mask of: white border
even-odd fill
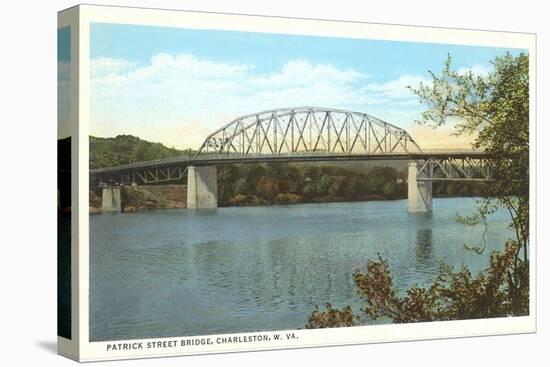
[[[104,360],[256,350],[412,340],[535,332],[536,328],[536,282],[535,278],[536,210],[535,202],[536,134],[536,38],[535,34],[450,29],[442,28],[391,25],[306,19],[237,15],[103,6],[81,5],[79,9],[79,47],[78,62],[80,81],[78,91],[78,135],[79,145],[78,176],[80,183],[78,194],[79,220],[78,281],[78,332],[79,352],[78,361]],[[390,325],[383,325],[317,330],[303,330],[293,331],[299,339],[285,342],[243,343],[229,349],[228,344],[205,346],[181,347],[148,352],[140,350],[116,352],[106,352],[107,342],[88,342],[89,320],[88,290],[89,284],[88,144],[89,118],[89,49],[89,27],[92,22],[131,24],[196,29],[213,29],[371,39],[519,48],[529,50],[530,76],[530,176],[531,180],[530,195],[531,242],[530,251],[531,280],[530,295],[530,316],[522,317]],[[196,339],[201,337],[183,337],[134,340],[140,342],[165,340]],[[259,333],[244,333],[235,335],[254,335]],[[116,341],[121,343],[133,341]]]

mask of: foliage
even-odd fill
[[[465,266],[456,272],[448,265],[442,264],[438,276],[432,285],[426,288],[415,286],[411,287],[401,296],[393,284],[393,280],[387,260],[380,258],[368,261],[366,272],[356,271],[353,276],[359,294],[366,303],[366,307],[361,311],[369,318],[374,320],[380,317],[387,317],[398,323],[422,322],[440,320],[455,320],[528,315],[529,309],[528,295],[529,291],[528,262],[522,262],[518,270],[517,279],[513,281],[511,273],[515,268],[515,255],[519,246],[516,241],[509,240],[503,252],[496,251],[491,254],[488,268],[474,277]],[[310,315],[306,328],[320,328],[359,325],[359,319],[348,306],[340,310],[327,305],[327,311],[320,311],[317,306]],[[514,295],[519,290],[522,294]],[[521,285],[518,289],[516,281]]]
[[[523,297],[515,297],[512,293],[516,292],[516,285],[509,275],[514,268],[515,254],[519,245],[514,241],[507,241],[504,252],[493,252],[490,257],[490,266],[475,278],[465,266],[455,273],[450,266],[443,264],[436,280],[429,288],[412,287],[408,289],[404,297],[397,297],[397,291],[393,288],[391,275],[387,262],[381,258],[377,261],[369,261],[367,268],[367,273],[358,272],[354,273],[354,279],[358,287],[360,296],[366,300],[367,306],[364,310],[372,320],[382,316],[390,317],[397,323],[424,321],[467,319],[524,315],[528,314],[528,269],[523,265],[519,279],[522,284]],[[523,300],[516,304],[514,300]]]
[[[248,205],[280,203],[332,201],[345,201],[379,199],[402,199],[407,197],[406,172],[393,167],[376,166],[370,167],[362,172],[329,165],[296,165],[284,163],[272,164],[244,164],[222,165],[218,166],[218,196],[220,205]],[[437,182],[434,186],[434,196],[469,196],[480,195],[482,192],[480,183],[457,182],[459,183]],[[289,201],[287,194],[294,194]]]
[[[237,194],[237,195],[231,198],[230,200],[230,204],[235,205],[241,206],[244,205],[248,205],[257,201],[257,198],[253,196],[241,195],[243,194]]]
[[[252,185],[250,181],[246,178],[245,177],[241,177],[236,181],[235,186],[235,193],[238,195],[245,195],[250,192],[252,191]]]
[[[262,176],[258,182],[256,186],[256,192],[259,196],[271,201],[276,197],[279,192],[279,186],[276,178],[269,176]]]
[[[281,203],[368,200],[373,199],[401,199],[406,198],[407,193],[406,172],[393,167],[373,166],[361,172],[340,167],[327,165],[299,165],[284,163],[271,163],[269,164],[244,164],[222,165],[218,167],[218,196],[220,205],[247,205]],[[477,185],[469,183],[459,183],[450,195],[470,196],[480,192]],[[448,196],[446,188],[447,183],[443,182],[435,185],[436,196]],[[442,185],[440,190],[437,185]]]
[[[316,306],[314,311],[310,314],[306,328],[311,329],[319,328],[340,327],[345,327],[354,326],[356,323],[356,318],[352,312],[351,307],[347,306],[341,310],[333,308],[331,304],[327,302],[326,307],[326,311],[320,311],[318,307]]]
[[[147,199],[146,195],[142,191],[135,187],[126,186],[121,189],[121,201],[125,207],[133,207],[137,208],[144,205]]]
[[[486,191],[486,184],[483,182],[455,181],[434,181],[433,184],[433,195],[437,197],[440,196],[470,196],[481,197],[485,195]]]
[[[529,71],[528,56],[522,53],[515,57],[508,53],[502,56],[496,57],[492,62],[494,70],[486,75],[475,75],[471,72],[453,71],[451,57],[449,56],[440,75],[431,74],[432,80],[431,84],[422,84],[416,89],[410,88],[427,107],[419,122],[437,127],[453,121],[456,134],[475,134],[473,148],[487,153],[489,157],[487,161],[493,178],[483,186],[483,199],[478,200],[478,211],[471,216],[459,219],[461,223],[469,225],[483,224],[486,217],[501,207],[508,211],[511,219],[510,226],[515,232],[515,241],[518,245],[511,271],[512,286],[516,289],[510,294],[515,297],[523,293],[519,275],[528,260],[529,228]],[[483,249],[483,246],[476,246],[476,250]],[[517,303],[522,300],[512,300]]]
[[[302,201],[302,197],[298,195],[291,193],[279,193],[275,198],[275,202],[281,204],[291,204],[298,203]]]

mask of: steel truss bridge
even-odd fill
[[[335,109],[312,107],[300,107],[269,110],[236,118],[209,135],[200,147],[196,155],[133,163],[119,166],[90,170],[91,187],[105,185],[149,184],[180,181],[186,177],[188,166],[197,166],[239,163],[298,162],[373,160],[412,160],[420,162],[418,169],[418,180],[487,180],[491,178],[488,156],[482,152],[468,151],[423,151],[406,130],[365,113]]]

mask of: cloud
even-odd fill
[[[412,75],[406,74],[401,76],[397,79],[384,83],[372,83],[366,86],[365,89],[367,91],[373,92],[386,97],[398,99],[409,99],[415,95],[408,89],[409,86],[413,87],[417,87],[421,83],[429,85],[430,81],[421,75]]]
[[[249,65],[220,63],[214,62],[198,58],[190,54],[182,54],[174,56],[164,53],[154,55],[151,59],[150,71],[155,72],[161,71],[182,76],[190,76],[201,79],[218,78],[228,78],[240,76],[253,67]]]
[[[115,75],[128,72],[134,68],[137,64],[123,59],[119,59],[104,57],[100,57],[91,60],[91,73],[92,79],[99,78],[111,75]]]
[[[426,80],[420,75],[403,75],[395,80],[384,83],[369,83],[370,76],[357,70],[340,68],[330,64],[316,63],[301,59],[290,60],[279,69],[269,72],[259,72],[254,65],[213,61],[190,54],[175,55],[162,53],[154,55],[147,63],[140,64],[123,59],[99,58],[91,60],[91,101],[92,135],[110,136],[120,133],[136,134],[143,138],[158,141],[164,131],[168,134],[177,133],[181,136],[160,140],[180,148],[199,146],[208,131],[212,131],[238,116],[272,108],[307,105],[340,108],[368,112],[383,119],[400,124],[412,122],[420,107],[406,86]],[[402,121],[391,120],[386,117],[402,116]],[[391,116],[387,110],[391,110],[395,113]],[[381,116],[373,112],[380,111]]]
[[[345,70],[341,70],[331,65],[325,64],[313,64],[305,60],[292,60],[285,64],[279,72],[270,75],[255,77],[250,80],[252,86],[267,88],[282,89],[286,88],[307,87],[321,83],[331,85],[340,86],[358,82],[369,78],[369,76],[351,69]]]

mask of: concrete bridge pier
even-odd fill
[[[102,212],[106,213],[109,212],[122,212],[121,199],[121,187],[105,187],[102,191]]]
[[[189,166],[188,169],[187,204],[187,209],[203,209],[216,208],[218,207],[217,198],[217,170],[215,166]]]
[[[419,170],[417,161],[409,161],[408,168],[408,212],[411,213],[432,212],[432,181],[418,181],[418,170]],[[432,168],[430,165],[430,177],[432,174]]]

